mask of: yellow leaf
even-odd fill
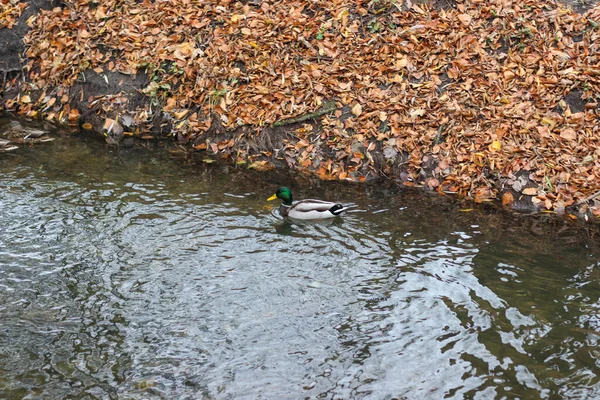
[[[549,126],[553,126],[555,125],[555,121],[553,119],[546,117],[545,117],[541,119],[542,124],[548,125]]]
[[[491,149],[495,150],[496,151],[500,151],[502,149],[502,145],[500,141],[496,140],[494,140],[491,145]]]
[[[273,165],[271,164],[267,161],[257,161],[252,163],[247,167],[250,169],[257,169],[255,170],[263,171],[268,170],[273,168]]]

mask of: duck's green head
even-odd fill
[[[276,193],[271,196],[266,200],[270,201],[274,200],[278,198],[282,200],[284,204],[288,205],[292,205],[292,194],[290,189],[286,187],[281,187],[277,189]]]

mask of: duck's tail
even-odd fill
[[[337,216],[348,210],[358,206],[355,204],[344,204],[346,205],[339,204],[334,205],[329,211],[333,214]]]

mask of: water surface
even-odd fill
[[[513,217],[485,207],[464,213],[456,202],[383,185],[333,184],[279,174],[250,172],[226,166],[189,162],[164,150],[108,148],[95,139],[61,137],[53,142],[0,155],[0,398],[28,398],[335,399],[591,398],[600,396],[598,349],[600,326],[598,239],[594,230],[547,218]],[[360,211],[326,224],[295,225],[281,219],[266,200],[281,183],[291,185],[297,198],[318,197],[358,203]]]

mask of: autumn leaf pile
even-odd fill
[[[480,201],[500,197],[493,182],[504,176],[508,186],[518,183],[516,173],[526,170],[539,187],[522,189],[543,209],[561,209],[600,190],[600,131],[598,100],[600,92],[600,8],[579,15],[555,2],[532,0],[466,0],[447,10],[390,0],[270,1],[113,0],[100,2],[67,0],[65,7],[44,12],[28,21],[32,29],[26,38],[29,78],[34,88],[71,87],[84,70],[117,71],[127,74],[148,73],[149,83],[143,92],[158,99],[164,110],[172,115],[174,130],[201,143],[214,115],[228,131],[243,126],[260,127],[315,111],[332,99],[338,110],[323,119],[318,130],[308,125],[297,130],[281,155],[293,166],[314,171],[324,178],[360,180],[365,174],[391,171],[391,165],[399,164],[415,181],[427,160],[436,160],[425,185],[445,193],[460,193]],[[221,146],[207,146],[219,152],[235,145],[235,139]],[[22,105],[25,113],[42,108],[44,104]],[[376,168],[373,152],[384,155],[384,162]],[[138,110],[138,119],[147,118],[152,109]],[[62,105],[58,100],[50,109],[56,113]],[[571,110],[569,96],[580,106]]]
[[[28,5],[20,1],[8,0],[0,0],[0,29],[5,28],[11,29],[14,25],[21,14],[23,10]]]

